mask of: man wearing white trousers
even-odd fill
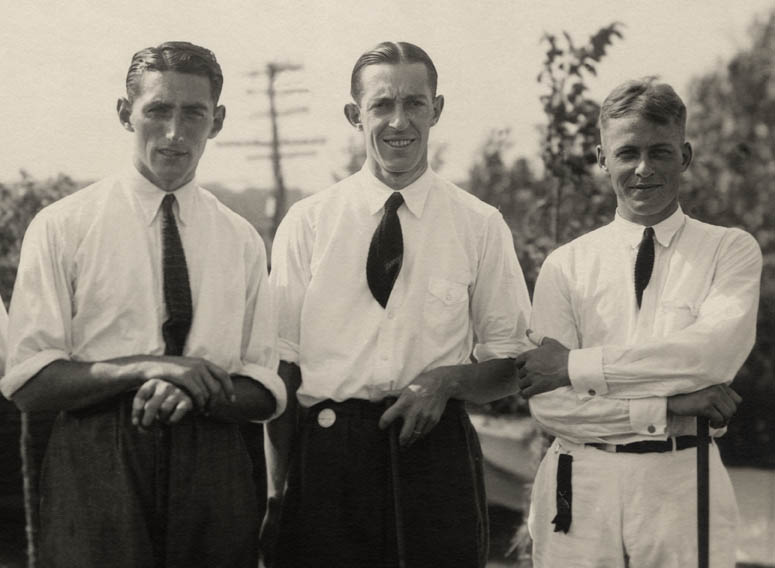
[[[610,92],[600,112],[601,144],[597,149],[599,166],[609,175],[618,200],[614,221],[557,249],[545,261],[535,287],[531,338],[539,347],[516,358],[520,387],[537,421],[556,438],[542,462],[535,481],[528,524],[532,538],[535,568],[564,566],[664,568],[697,566],[696,416],[709,418],[713,437],[721,436],[741,399],[729,386],[754,344],[762,257],[756,241],[743,230],[710,225],[686,216],[679,205],[679,180],[692,161],[692,148],[685,139],[686,107],[670,86],[647,78],[626,82]],[[710,566],[734,567],[738,513],[733,489],[714,442],[710,446]]]

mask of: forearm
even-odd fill
[[[64,360],[57,360],[46,366],[20,388],[12,397],[13,401],[23,412],[72,410],[86,407],[131,390],[139,388],[146,379],[140,364],[142,357],[123,357],[100,362],[80,362]]]
[[[232,375],[235,394],[235,398],[232,402],[227,400],[222,395],[212,400],[209,409],[210,417],[227,422],[244,422],[265,420],[273,414],[276,406],[275,397],[261,384],[252,378],[239,375]]]
[[[267,472],[268,494],[268,499],[275,502],[281,499],[283,494],[292,451],[296,438],[298,405],[296,394],[301,381],[300,369],[297,365],[281,361],[279,369],[279,373],[286,385],[288,393],[288,398],[286,410],[281,416],[265,425],[265,452]]]
[[[518,391],[518,387],[513,360],[507,359],[494,359],[478,363],[459,365],[439,368],[438,370],[444,373],[450,398],[454,398],[468,401],[478,404],[483,404],[513,394]]]

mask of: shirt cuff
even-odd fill
[[[261,384],[274,396],[276,403],[275,411],[271,416],[264,420],[258,420],[255,422],[268,422],[280,416],[285,410],[287,403],[287,393],[284,381],[274,371],[256,364],[249,363],[244,365],[238,374],[252,378]]]
[[[291,363],[299,364],[299,346],[298,344],[282,338],[278,338],[278,345],[279,359]]]
[[[51,349],[40,351],[22,362],[7,369],[8,372],[0,380],[0,390],[6,398],[11,399],[18,389],[19,389],[44,368],[53,362],[59,360],[71,360],[71,356],[67,353],[60,350]]]
[[[605,395],[609,390],[603,373],[602,352],[602,347],[591,347],[587,348],[570,350],[568,362],[568,374],[572,387],[581,400],[586,400],[596,396]]]
[[[629,403],[630,425],[635,433],[644,435],[664,438],[667,434],[667,399],[662,397],[651,397],[639,399],[631,399]]]
[[[534,347],[526,339],[522,341],[515,340],[508,343],[483,343],[474,345],[473,356],[477,362],[482,362],[495,359],[515,358],[519,354]]]

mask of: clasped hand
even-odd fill
[[[148,428],[156,421],[172,424],[176,423],[195,407],[206,414],[214,402],[233,402],[235,398],[232,380],[228,373],[218,366],[204,359],[173,356],[159,356],[157,357],[145,357],[140,363],[140,375],[147,378],[135,395],[132,406],[132,423],[140,428]]]
[[[522,396],[527,399],[535,395],[550,391],[570,384],[568,369],[569,350],[553,338],[547,337],[537,340],[533,337],[532,332],[528,330],[528,337],[538,346],[534,349],[521,353],[514,362],[518,378],[517,382]]]

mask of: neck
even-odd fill
[[[380,181],[389,187],[394,190],[401,190],[409,186],[422,176],[428,168],[427,162],[423,163],[422,167],[406,172],[391,172],[386,170],[373,162],[369,162],[369,169],[374,176]]]

